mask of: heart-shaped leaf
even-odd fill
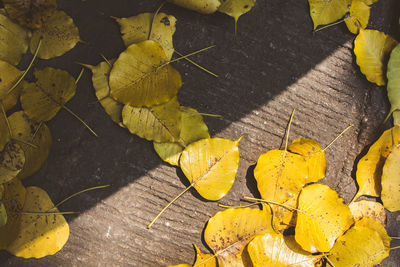
[[[351,4],[351,0],[308,0],[310,7],[310,14],[313,21],[314,26],[314,30],[320,25],[329,24],[336,21],[340,19],[348,12],[350,4]]]
[[[399,211],[400,209],[400,193],[399,195],[400,187],[400,146],[398,145],[393,148],[391,152],[387,158],[385,163],[383,167],[382,178],[382,188],[381,197],[383,204],[385,208],[392,212]]]

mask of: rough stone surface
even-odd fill
[[[367,148],[390,124],[383,121],[389,109],[384,87],[378,87],[368,82],[359,71],[352,51],[354,36],[341,24],[313,34],[307,0],[258,0],[252,11],[239,19],[238,33],[235,37],[233,19],[223,14],[202,15],[168,4],[161,10],[178,18],[174,42],[177,52],[188,53],[216,43],[217,47],[193,57],[196,62],[220,75],[218,80],[183,60],[173,65],[181,71],[184,84],[179,94],[180,103],[206,113],[221,114],[222,118],[205,117],[212,136],[236,139],[244,133],[245,137],[240,143],[240,165],[234,187],[220,203],[238,205],[243,195],[258,195],[253,174],[255,163],[262,153],[280,147],[291,112],[296,109],[289,140],[301,137],[314,138],[324,147],[350,124],[354,127],[327,150],[328,169],[326,178],[322,182],[337,190],[348,203],[357,191],[354,175],[357,161]],[[0,251],[0,265],[5,266],[162,266],[193,262],[194,255],[193,242],[204,251],[208,251],[202,239],[202,232],[208,219],[220,209],[215,202],[205,201],[192,189],[166,211],[149,231],[145,227],[167,202],[183,190],[188,183],[181,171],[162,162],[153,150],[151,143],[132,135],[112,122],[97,102],[91,83],[91,73],[86,71],[79,84],[77,94],[67,105],[88,122],[100,136],[95,137],[67,112],[62,111],[49,123],[54,141],[49,159],[38,173],[23,181],[27,185],[38,185],[47,190],[55,203],[69,195],[91,186],[111,184],[110,188],[87,193],[71,200],[60,208],[65,211],[81,211],[79,215],[67,217],[71,228],[70,240],[58,254],[38,260],[17,259],[4,251]],[[125,17],[156,10],[161,1],[101,0],[58,0],[59,7],[72,16],[80,30],[82,43],[62,57],[36,63],[38,67],[51,66],[66,69],[76,77],[81,68],[76,61],[95,65],[102,60],[100,54],[113,59],[124,49],[118,26],[110,16]],[[398,22],[400,2],[396,0],[380,1],[372,7],[371,28],[387,32],[400,39]],[[400,236],[400,213],[388,213],[388,231],[390,236]],[[390,256],[381,266],[399,266],[400,252],[392,251]]]

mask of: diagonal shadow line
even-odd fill
[[[218,45],[215,49],[195,58],[198,63],[219,74],[220,78],[216,79],[183,62],[175,65],[180,71],[185,83],[179,94],[181,104],[193,107],[204,113],[220,114],[225,117],[221,120],[206,118],[211,135],[215,135],[261,106],[266,104],[344,44],[353,38],[342,25],[311,36],[312,25],[308,15],[308,7],[306,1],[290,0],[283,2],[279,0],[259,0],[250,14],[243,16],[239,22],[238,35],[234,36],[232,20],[222,14],[203,16],[168,4],[162,11],[174,15],[178,18],[177,30],[174,36],[174,44],[180,52],[192,51],[213,44]],[[84,212],[130,183],[145,175],[162,163],[154,151],[151,143],[131,135],[123,129],[115,125],[105,114],[100,106],[87,104],[96,101],[92,87],[90,75],[86,74],[81,79],[77,93],[70,103],[70,107],[88,121],[100,136],[97,140],[65,112],[61,111],[54,120],[49,123],[54,139],[50,157],[38,173],[24,181],[24,185],[36,185],[44,188],[55,202],[82,189],[97,185],[112,184],[111,188],[86,195],[70,201],[61,209]],[[62,57],[46,61],[40,61],[36,67],[50,66],[65,69],[74,74],[79,73],[80,67],[74,64],[75,60],[96,65],[101,59],[97,53],[101,52],[109,58],[115,58],[124,49],[117,24],[107,16],[127,17],[142,12],[155,10],[159,1],[95,0],[82,1],[76,0],[64,1],[58,0],[59,7],[72,16],[80,29],[81,39],[96,45],[96,50],[81,44]],[[395,10],[400,10],[399,5],[395,0],[377,2],[380,9],[389,12],[386,22],[392,23],[398,18]],[[30,265],[30,260],[11,258],[9,254],[3,251],[0,254],[0,261],[12,265]],[[399,30],[394,27],[387,27],[381,20],[373,23],[372,28],[380,28],[399,37]],[[78,215],[67,217],[68,221],[74,220]],[[45,264],[47,260],[38,260],[37,264]]]

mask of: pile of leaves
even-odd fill
[[[36,58],[47,59],[62,55],[74,47],[80,39],[78,30],[73,21],[65,12],[58,10],[56,1],[24,1],[4,0],[4,9],[0,10],[0,123],[0,249],[4,249],[17,256],[27,258],[33,257],[38,258],[53,254],[59,251],[67,241],[69,236],[69,227],[63,215],[53,203],[45,190],[35,186],[25,187],[21,181],[37,172],[45,162],[50,152],[52,141],[51,132],[45,123],[54,117],[61,108],[80,118],[64,105],[75,95],[77,81],[67,71],[48,67],[34,71],[35,82],[24,81],[25,76],[31,68]],[[28,68],[24,71],[17,68],[22,56],[27,53],[28,47],[33,55]]]

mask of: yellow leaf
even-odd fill
[[[0,198],[0,228],[4,226],[5,224],[6,226],[7,220],[7,214],[6,209],[4,205],[1,200]]]
[[[10,127],[11,127],[12,136],[18,138],[19,141],[25,141],[23,142],[18,142],[23,151],[25,156],[25,163],[22,170],[18,175],[19,180],[30,176],[39,170],[48,157],[50,151],[52,140],[51,133],[46,124],[34,122],[26,115],[21,110],[12,114],[9,118]],[[35,148],[31,145],[37,146]]]
[[[273,219],[272,223],[275,230],[280,231],[291,227],[295,225],[296,225],[296,212],[293,210],[288,209],[278,205],[271,205],[272,215],[273,213]],[[286,205],[284,206],[288,207],[297,208],[298,195],[295,195],[291,197],[286,201],[280,204]]]
[[[345,19],[345,22],[349,31],[355,34],[358,34],[360,28],[365,29],[368,23],[370,15],[370,7],[363,1],[365,0],[352,0],[352,2],[350,8],[350,13],[349,17]]]
[[[201,139],[210,138],[209,132],[207,127],[203,120],[203,117],[194,109],[187,107],[181,106],[181,126],[180,139],[185,146],[190,144]],[[158,155],[165,161],[173,165],[178,166],[181,153],[185,147],[178,143],[160,143],[154,142],[154,148]]]
[[[298,208],[301,212],[297,212],[297,222],[295,230],[295,239],[300,244],[303,249],[312,253],[319,252],[326,252],[330,251],[334,244],[336,239],[344,233],[353,223],[352,215],[350,209],[338,195],[336,191],[332,190],[328,186],[319,184],[313,184],[303,188],[299,198]]]
[[[359,221],[342,236],[338,238],[328,257],[329,261],[336,266],[354,266],[371,267],[380,263],[385,258],[389,256],[389,249],[385,246],[379,233],[370,228],[358,225],[360,221]]]
[[[221,5],[219,6],[218,11],[226,14],[234,18],[235,22],[235,30],[236,28],[237,22],[240,16],[250,11],[254,5],[256,1],[257,0],[219,0],[221,1]]]
[[[6,119],[4,115],[2,114],[0,114],[0,151],[2,151],[3,150],[5,145],[9,142],[10,138],[9,130],[8,127]]]
[[[379,1],[380,0],[362,0],[365,4],[370,5],[371,5]]]
[[[175,27],[176,19],[174,16],[163,13],[158,13],[154,19],[154,23],[152,25],[154,13],[143,13],[138,15],[127,18],[116,18],[116,20],[119,24],[121,28],[122,38],[126,47],[130,46],[132,44],[141,42],[149,39],[157,42],[163,47],[167,60],[170,60],[174,52],[173,43],[172,37],[175,31]],[[148,35],[151,28],[151,36]]]
[[[5,148],[0,155],[0,184],[8,182],[15,178],[21,171],[25,163],[25,157],[24,152],[21,147],[17,144],[13,142],[9,142]]]
[[[369,217],[379,221],[381,224],[386,225],[386,214],[383,205],[378,202],[363,200],[357,202],[353,202],[349,204],[349,207],[353,216],[354,220],[359,220],[365,217]]]
[[[399,211],[400,209],[400,193],[399,195],[400,189],[400,147],[398,144],[391,152],[387,158],[385,163],[384,163],[382,175],[382,188],[381,197],[383,204],[385,208],[392,212]]]
[[[14,23],[7,17],[1,14],[0,15],[0,37],[1,35],[0,42],[0,60],[3,60],[13,65],[17,65],[21,60],[22,56],[26,52],[28,48],[28,44],[29,40],[28,33],[25,29]]]
[[[272,150],[260,156],[254,171],[254,175],[257,182],[257,186],[262,198],[262,199],[282,203],[294,196],[298,195],[301,189],[305,185],[308,174],[308,168],[305,160],[303,156],[281,150]]]
[[[282,267],[290,266],[297,267],[303,266],[304,267],[314,267],[316,262],[321,258],[312,255],[312,254],[303,250],[296,242],[292,236],[283,236],[281,233],[270,232],[265,234],[257,236],[250,242],[247,248],[254,266],[255,267],[263,267],[267,266]]]
[[[120,54],[111,71],[109,80],[111,96],[119,102],[137,107],[158,105],[166,102],[176,96],[182,84],[181,77],[178,71],[173,68],[169,63],[162,46],[154,41],[148,40],[137,44],[133,44]]]
[[[387,67],[387,76],[388,82],[387,87],[387,91],[389,102],[390,100],[391,108],[390,113],[397,112],[393,116],[395,125],[400,125],[400,120],[398,119],[396,114],[400,113],[400,45],[397,45],[392,51],[390,57]]]
[[[14,178],[14,179],[7,183],[3,184],[4,188],[3,202],[8,215],[6,226],[0,227],[0,250],[6,249],[11,241],[15,240],[17,236],[17,229],[16,225],[18,222],[20,215],[19,213],[23,208],[25,202],[26,190],[18,178]]]
[[[13,107],[14,107],[18,100],[20,90],[21,86],[20,85],[11,92],[9,94],[9,91],[14,85],[21,76],[24,73],[5,61],[0,60],[0,102],[1,100],[6,112]]]
[[[310,7],[310,14],[313,21],[314,26],[314,30],[320,25],[329,24],[336,21],[340,19],[348,12],[351,0],[308,0]]]
[[[226,195],[232,186],[237,172],[239,161],[239,153],[238,144],[241,138],[235,141],[219,138],[206,138],[193,143],[186,147],[181,156],[180,161],[180,166],[183,172],[193,187],[197,190],[200,195],[206,199],[215,201],[220,199]]]
[[[179,265],[167,266],[170,267],[193,267],[191,265],[187,264],[177,264]]]
[[[315,140],[311,139],[302,138],[298,138],[291,143],[288,147],[288,149],[290,152],[302,155],[305,158],[308,169],[308,175],[306,181],[306,183],[316,182],[325,177],[327,165],[325,155],[325,153],[320,146]]]
[[[133,107],[129,105],[125,105],[122,112],[123,123],[132,134],[135,134],[150,141],[163,142],[178,142],[181,129],[181,113],[179,104],[176,97],[164,104],[151,107]]]
[[[116,101],[111,97],[110,97],[109,76],[112,66],[115,60],[111,60],[108,62],[105,61],[98,64],[97,66],[85,65],[84,66],[90,69],[93,73],[92,77],[92,81],[96,96],[100,103],[103,107],[106,112],[115,123],[122,127],[126,127],[122,123],[122,112],[124,105]]]
[[[55,11],[57,7],[57,0],[27,0],[23,1],[17,0],[3,0],[5,10],[10,18],[17,21],[21,25],[27,27],[31,29],[36,29],[42,27],[42,25]]]
[[[356,177],[359,188],[358,192],[354,199],[356,199],[360,196],[364,195],[368,195],[378,197],[381,195],[381,178],[383,166],[387,158],[391,152],[394,147],[400,144],[400,126],[394,126],[394,127],[384,132],[381,136],[370,148],[367,154],[362,158],[360,160],[357,165]]]
[[[270,232],[274,232],[271,226],[271,214],[268,207],[264,207],[263,210],[247,208],[241,208],[235,209],[231,208],[217,213],[211,218],[209,220],[204,232],[204,239],[208,246],[211,248],[218,259],[219,266],[229,266],[236,267],[243,266],[241,255],[246,246],[256,235]]]
[[[216,12],[219,6],[221,5],[220,0],[167,0],[167,1],[183,7],[192,10],[196,11],[203,14],[210,14]]]
[[[33,32],[33,34],[30,43],[30,50],[32,54],[36,51],[40,39],[42,39],[42,43],[40,48],[38,52],[38,57],[42,59],[48,59],[60,56],[72,49],[80,40],[79,33],[78,29],[74,23],[72,18],[67,15],[64,11],[57,10],[46,22],[43,27]]]
[[[385,228],[381,223],[373,218],[367,217],[365,217],[360,220],[356,222],[357,226],[360,226],[369,228],[375,230],[380,236],[386,248],[390,248],[391,238],[389,237]]]
[[[354,52],[356,56],[356,60],[357,64],[360,68],[361,72],[366,76],[367,80],[380,86],[385,85],[384,71],[386,64],[387,58],[392,50],[397,44],[398,42],[391,37],[381,32],[374,30],[366,30],[360,29],[360,33],[356,37],[354,45]]]
[[[36,70],[34,74],[37,80],[35,83],[23,83],[23,88],[21,96],[21,104],[24,111],[29,117],[37,121],[47,121],[53,118],[63,106],[67,102],[74,96],[76,89],[75,80],[69,73],[63,70],[47,67],[41,70]]]
[[[215,256],[211,254],[208,254],[202,253],[200,249],[194,243],[194,245],[196,252],[196,260],[193,266],[200,267],[217,267],[217,261]]]
[[[10,243],[7,249],[10,253],[16,256],[26,258],[40,258],[48,255],[52,255],[59,251],[64,246],[68,239],[69,235],[69,227],[63,215],[57,214],[46,215],[42,214],[21,214],[17,227],[18,227],[18,237]],[[46,192],[40,188],[34,186],[26,188],[26,197],[24,206],[21,212],[30,213],[55,212],[59,212],[57,208],[54,207],[54,205]]]

